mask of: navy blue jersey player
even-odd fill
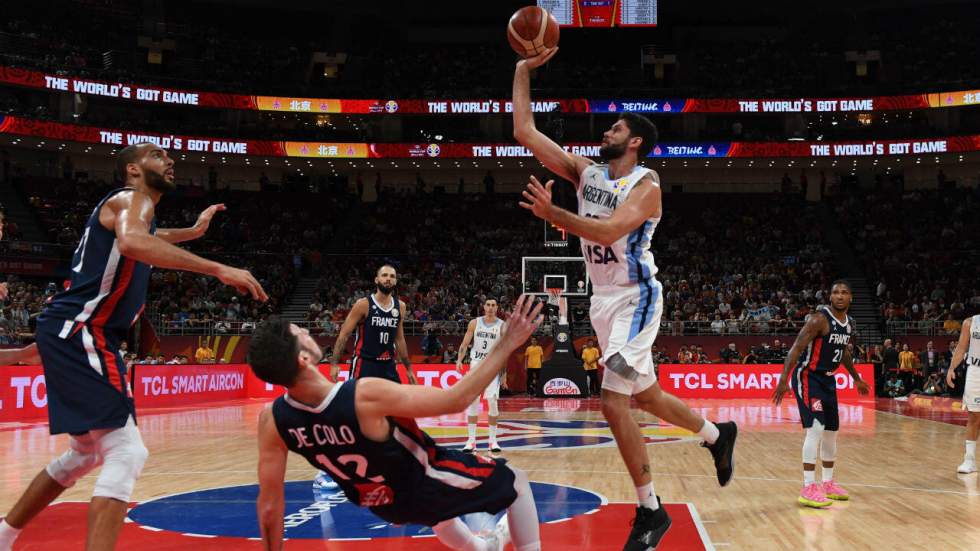
[[[804,484],[797,502],[810,507],[827,507],[835,500],[849,500],[847,492],[834,482],[833,475],[839,425],[838,403],[834,373],[841,364],[850,373],[860,394],[868,394],[869,388],[854,368],[849,346],[856,337],[855,321],[847,314],[852,298],[851,286],[845,281],[839,280],[832,285],[829,306],[822,307],[809,316],[786,359],[781,377],[772,399],[778,405],[791,387],[798,405],[802,424],[806,432],[803,449],[803,464]],[[822,483],[814,481],[818,447],[823,466]]]
[[[351,364],[350,378],[378,377],[401,383],[396,367],[395,353],[406,369],[408,382],[416,384],[404,336],[403,324],[407,309],[405,303],[398,298],[395,292],[397,285],[397,274],[394,266],[384,265],[378,269],[375,279],[375,292],[367,297],[357,300],[345,320],[335,342],[332,360],[332,378],[336,380],[339,364],[344,354],[348,338],[355,332],[354,349]]]
[[[437,446],[413,419],[462,412],[506,366],[508,356],[541,324],[541,304],[521,296],[510,319],[508,332],[484,361],[448,390],[418,385],[400,385],[382,378],[368,377],[333,383],[316,369],[322,352],[306,330],[274,317],[257,327],[249,346],[249,362],[255,375],[266,382],[287,387],[287,393],[261,411],[258,424],[259,457],[258,462],[259,490],[257,509],[263,542],[267,550],[280,550],[284,531],[284,484],[288,452],[297,453],[315,468],[328,470],[351,503],[368,508],[387,523],[430,525],[441,542],[453,549],[499,551],[513,538],[515,550],[532,551],[541,550],[536,509],[526,475],[502,461]],[[507,509],[507,513],[490,536],[476,538],[458,517],[464,514],[482,512],[494,514]]]
[[[206,260],[172,244],[202,237],[215,213],[225,208],[215,204],[202,212],[193,228],[157,229],[154,210],[163,194],[175,188],[173,162],[162,148],[148,143],[128,146],[119,152],[116,165],[126,185],[109,193],[97,204],[87,222],[71,263],[70,286],[52,299],[37,321],[36,339],[46,379],[50,433],[68,433],[70,449],[39,473],[0,525],[0,551],[8,551],[20,529],[75,481],[102,464],[89,509],[88,550],[113,548],[127,510],[131,493],[148,454],[135,423],[135,408],[126,378],[126,367],[119,350],[128,330],[143,310],[151,267],[185,270],[210,275],[261,301],[268,299],[261,286],[249,272]]]

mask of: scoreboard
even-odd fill
[[[657,25],[657,0],[537,0],[537,4],[551,13],[562,27],[651,27]]]

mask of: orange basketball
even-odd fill
[[[559,38],[559,25],[556,19],[543,8],[536,6],[528,6],[520,9],[511,17],[508,26],[508,39],[512,48],[522,57],[531,57],[541,53],[547,49],[557,45]]]

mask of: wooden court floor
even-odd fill
[[[676,522],[659,549],[822,549],[980,549],[980,486],[977,475],[957,475],[955,469],[963,457],[963,430],[955,414],[938,416],[955,422],[942,422],[881,410],[902,410],[871,402],[842,405],[837,480],[851,492],[852,500],[819,511],[796,505],[800,482],[801,431],[794,403],[776,407],[762,401],[694,400],[689,403],[713,420],[735,419],[740,426],[735,481],[719,489],[709,455],[688,432],[658,423],[651,415],[635,412],[648,442],[656,489]],[[263,402],[243,401],[205,408],[156,410],[143,413],[139,424],[151,455],[133,496],[134,504],[118,549],[258,549],[254,536],[254,494],[256,451],[254,440],[255,420]],[[633,512],[634,491],[594,400],[543,400],[513,398],[504,400],[499,436],[509,462],[530,473],[541,513],[543,550],[621,550]],[[287,514],[307,532],[286,542],[286,549],[442,549],[433,538],[416,527],[389,527],[336,498],[312,499],[308,482],[295,483],[299,503],[287,500]],[[45,424],[0,425],[0,512],[7,511],[36,472],[65,447],[64,437],[50,438]],[[24,532],[14,549],[81,549],[86,506],[95,478],[90,474]],[[438,441],[459,446],[466,437],[462,417],[446,417],[421,423]],[[315,472],[297,457],[290,458],[288,480],[309,482]]]

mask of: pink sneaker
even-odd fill
[[[846,490],[841,487],[832,480],[830,481],[823,482],[822,489],[827,498],[833,500],[844,501],[849,500],[849,495]]]
[[[802,488],[798,501],[802,505],[815,508],[821,508],[830,506],[833,502],[828,499],[823,490],[823,485],[820,483],[812,483]]]

